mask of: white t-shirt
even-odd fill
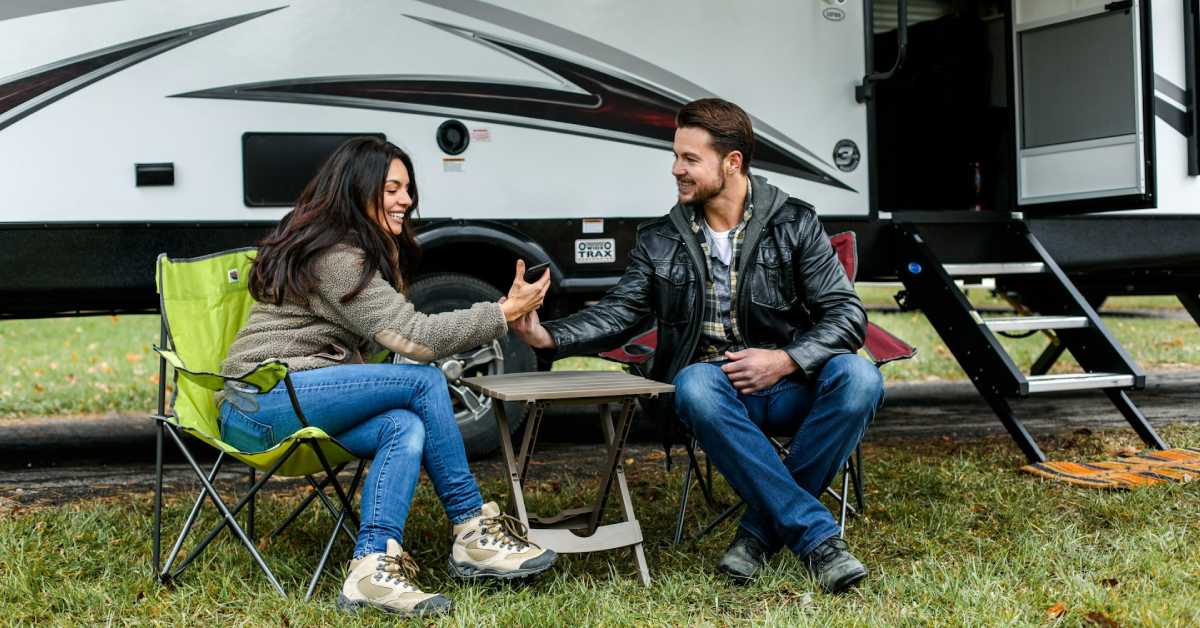
[[[712,229],[705,220],[705,228],[709,237],[713,251],[723,264],[727,266],[731,263],[732,251],[731,241],[729,236],[732,229],[719,232]]]

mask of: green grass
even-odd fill
[[[151,348],[159,339],[158,316],[138,315],[0,321],[0,362],[4,377],[0,384],[0,416],[29,416],[149,410],[153,405],[158,381],[158,360]]]
[[[563,557],[551,573],[527,587],[461,585],[448,580],[443,567],[449,544],[448,524],[427,481],[420,485],[407,526],[406,545],[422,568],[418,583],[453,598],[458,612],[438,625],[809,625],[1181,625],[1200,624],[1200,483],[1163,485],[1125,493],[1071,488],[1018,473],[1019,456],[1006,437],[972,442],[902,442],[867,444],[868,514],[851,521],[848,533],[853,549],[872,571],[862,588],[841,598],[819,594],[795,557],[776,555],[764,576],[747,587],[732,586],[711,569],[733,532],[728,525],[696,547],[667,547],[676,507],[681,470],[666,474],[654,455],[627,463],[635,505],[646,534],[653,584],[648,590],[638,585],[628,552]],[[333,607],[350,545],[339,540],[332,576],[325,577],[312,603],[279,598],[227,534],[170,589],[154,584],[149,569],[150,496],[136,494],[59,506],[10,510],[0,516],[0,608],[6,624],[237,625],[265,626],[392,625],[393,619],[372,613],[346,618]],[[298,587],[317,556],[327,520],[314,514],[302,517],[297,528],[266,546],[267,559],[288,586]],[[550,511],[579,502],[595,488],[593,481],[538,477],[536,467],[527,499],[534,510]],[[1125,432],[1080,434],[1057,440],[1055,458],[1094,459],[1135,443]],[[260,530],[285,514],[300,492],[280,489],[260,502]],[[1176,445],[1200,446],[1200,427],[1174,426],[1163,432]],[[169,527],[179,526],[191,503],[185,495],[172,495],[165,512]],[[485,497],[502,496],[504,484],[493,478],[482,481]],[[691,530],[709,513],[701,505],[692,510]],[[721,498],[732,499],[721,482]]]
[[[150,349],[158,340],[159,329],[157,316],[133,316],[50,319],[0,322],[0,363],[5,378],[0,383],[0,418],[8,417],[148,411],[153,405],[157,383],[157,357]],[[1200,362],[1200,328],[1192,320],[1106,316],[1106,325],[1143,369],[1195,368]],[[962,370],[920,312],[873,312],[871,319],[920,349],[916,358],[887,366],[886,375],[891,382],[965,378]],[[1027,369],[1048,342],[1041,334],[1022,340],[1001,339],[1019,365]],[[617,369],[617,364],[593,358],[571,358],[557,362],[556,370]],[[1134,300],[1137,309],[1157,307],[1179,309],[1178,302],[1166,297],[1121,297]],[[878,305],[890,302],[894,288],[860,287],[864,300]],[[972,287],[968,293],[975,306],[1002,305],[988,291]],[[1078,365],[1066,355],[1052,372],[1078,371]]]

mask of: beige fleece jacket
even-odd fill
[[[362,362],[362,356],[386,349],[413,360],[426,362],[469,349],[503,336],[507,330],[506,320],[498,303],[478,303],[467,309],[437,314],[423,314],[379,274],[352,301],[342,304],[339,299],[353,290],[360,279],[363,251],[345,245],[332,248],[317,259],[314,268],[318,281],[316,293],[309,296],[308,305],[256,303],[245,325],[237,335],[222,369],[225,375],[243,375],[265,359],[280,359],[294,372],[334,365]]]

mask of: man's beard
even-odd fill
[[[724,191],[726,184],[726,178],[723,171],[718,172],[719,180],[715,185],[708,187],[704,187],[698,182],[694,182],[695,188],[694,196],[689,203],[698,207],[702,207],[710,200],[718,196]]]

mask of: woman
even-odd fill
[[[412,582],[417,567],[402,549],[404,526],[422,463],[453,526],[455,536],[450,559],[450,573],[462,578],[518,578],[542,572],[555,561],[555,553],[530,543],[517,532],[522,529],[492,503],[484,504],[469,468],[442,372],[431,365],[363,364],[361,357],[385,349],[418,361],[430,361],[486,343],[506,334],[508,324],[539,307],[549,286],[549,272],[532,285],[523,280],[524,263],[519,261],[510,293],[498,303],[477,303],[468,309],[433,315],[418,313],[403,294],[420,253],[409,222],[419,203],[411,160],[401,149],[383,140],[365,137],[348,140],[333,153],[274,232],[262,240],[248,283],[257,302],[222,368],[229,374],[245,373],[265,359],[279,359],[287,362],[300,404],[310,424],[322,428],[358,457],[373,459],[361,496],[361,525],[349,573],[337,605],[347,611],[368,606],[402,614],[417,615],[447,612],[452,604],[444,596],[422,592]],[[266,450],[301,427],[283,385],[261,395],[235,385],[227,386],[220,408],[221,438],[244,451]]]

